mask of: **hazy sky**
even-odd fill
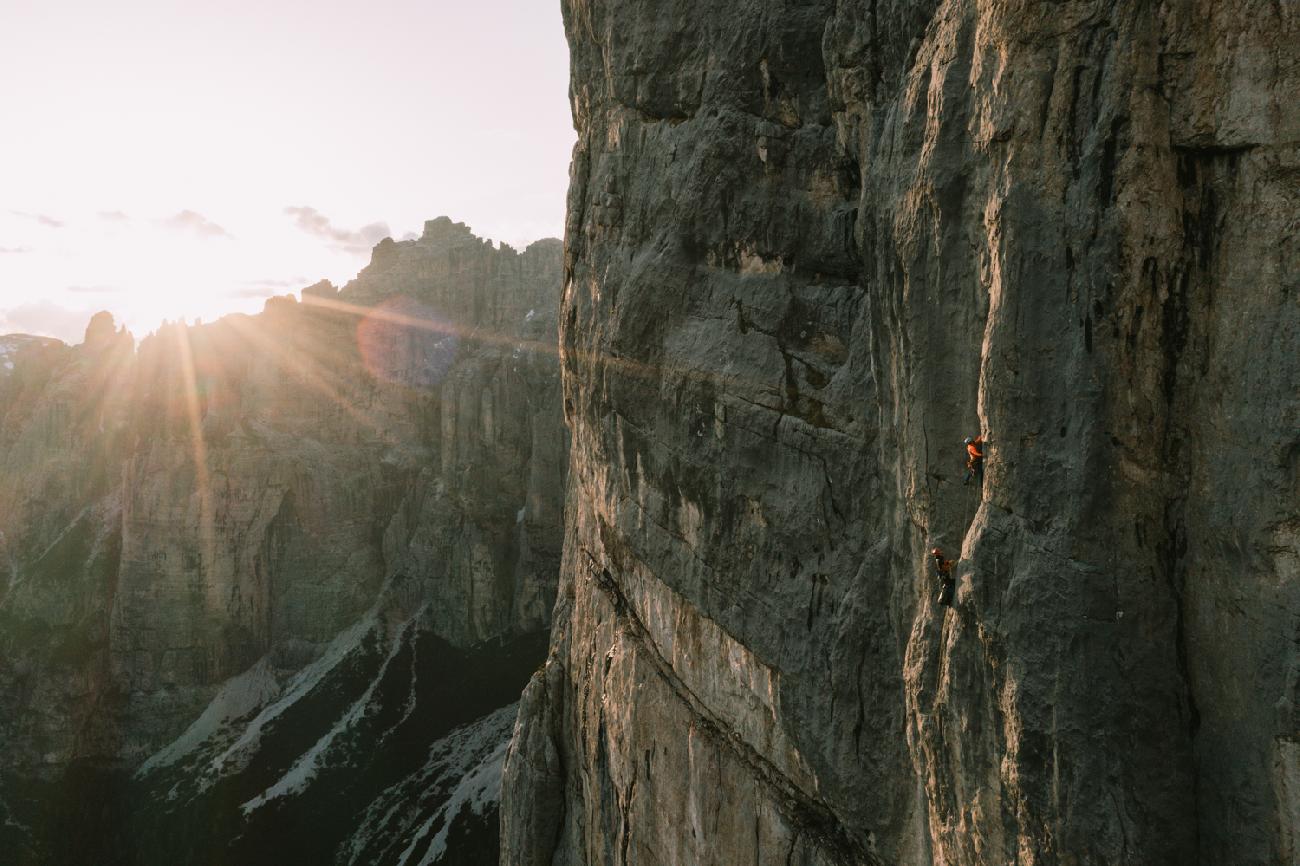
[[[44,333],[78,341],[91,311],[109,309],[141,336],[164,318],[212,318],[225,311],[260,309],[263,299],[327,277],[340,285],[366,264],[374,241],[419,232],[425,219],[444,214],[469,224],[479,235],[519,245],[562,232],[569,152],[574,139],[567,98],[568,59],[557,0],[377,0],[343,3],[332,0],[230,0],[220,3],[185,0],[0,0],[0,332]]]

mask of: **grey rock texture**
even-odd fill
[[[520,252],[476,238],[465,226],[442,217],[419,240],[380,243],[369,266],[342,290],[321,282],[302,294],[272,299],[259,316],[230,316],[205,326],[167,325],[138,345],[101,313],[78,347],[8,337],[0,394],[0,715],[3,845],[38,862],[76,861],[89,850],[103,862],[282,862],[286,855],[331,859],[370,800],[422,766],[431,744],[514,701],[542,657],[559,564],[567,451],[555,347],[562,244],[543,240]],[[417,826],[447,804],[433,791],[404,820]],[[471,769],[497,746],[483,738],[453,766]],[[493,829],[477,861],[495,859]],[[441,774],[438,791],[454,791],[456,780]],[[396,861],[400,849],[369,861]],[[99,815],[101,796],[116,806]]]
[[[564,557],[549,659],[525,693],[504,775],[503,864],[1271,864],[1300,862],[1300,298],[1296,187],[1300,172],[1300,11],[1285,2],[775,2],[638,4],[625,0],[565,0],[578,143],[572,166],[561,322],[565,411],[573,442]],[[926,552],[937,543],[959,560],[956,610],[937,608]],[[962,438],[982,430],[990,439],[984,484],[964,487]]]

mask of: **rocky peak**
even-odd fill
[[[113,315],[105,310],[93,315],[87,326],[83,342],[87,347],[93,347],[111,342],[119,335]]]
[[[378,242],[372,250],[370,267],[381,270],[391,266],[398,260],[398,243],[389,237]]]
[[[445,243],[457,240],[480,242],[465,223],[452,221],[448,216],[441,216],[424,223],[423,232],[419,240],[428,243]]]
[[[302,289],[301,294],[304,298],[311,297],[325,299],[335,299],[340,291],[327,279],[323,279],[315,283]]]
[[[534,323],[540,316],[554,322],[555,300],[539,292],[537,287],[559,282],[562,243],[554,238],[535,242],[521,253],[507,245],[496,248],[491,241],[475,236],[465,224],[442,217],[425,223],[425,233],[418,239],[404,241],[382,240],[373,250],[371,263],[338,292],[338,299],[350,304],[371,305],[401,298],[421,304],[433,314],[461,325],[490,330],[498,336],[540,332]]]

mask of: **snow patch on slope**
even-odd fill
[[[19,345],[13,336],[0,338],[0,369],[11,372],[14,368],[14,363],[12,357],[18,351]]]
[[[392,642],[385,660],[365,691],[350,707],[346,713],[274,784],[255,797],[242,804],[241,809],[245,815],[268,802],[279,797],[291,795],[304,790],[325,763],[324,756],[338,736],[350,730],[365,714],[372,701],[375,692],[400,648],[403,636],[410,627],[410,622]]]
[[[137,771],[137,778],[171,765],[193,752],[232,723],[259,709],[279,694],[280,687],[273,673],[268,659],[263,658],[249,669],[226,682],[201,715],[177,739],[145,761]]]
[[[18,353],[29,347],[39,345],[52,345],[61,342],[54,339],[21,334],[10,334],[0,336],[0,377],[9,375],[15,369],[15,360]]]
[[[444,806],[422,827],[421,836],[426,834],[434,823],[440,821],[441,826],[419,866],[431,866],[439,861],[447,851],[447,841],[454,819],[467,807],[476,815],[482,816],[487,806],[499,802],[504,761],[509,744],[507,740],[498,745],[491,754],[461,780]],[[408,862],[410,852],[415,844],[414,840],[399,862],[403,866]]]
[[[277,677],[273,661],[268,656],[243,673],[227,681],[196,721],[176,740],[145,761],[135,773],[135,778],[174,783],[162,797],[168,801],[198,799],[224,778],[239,775],[260,758],[264,734],[273,728],[275,720],[329,679],[354,653],[364,652],[363,643],[380,626],[372,613],[335,637],[316,659],[298,671],[282,687],[283,674]],[[322,752],[328,743],[317,744]]]
[[[480,719],[456,729],[431,745],[424,765],[409,777],[385,790],[367,810],[358,830],[348,842],[346,862],[355,866],[369,862],[367,850],[383,840],[399,845],[402,838],[410,839],[396,860],[398,866],[423,866],[437,863],[447,852],[448,837],[457,817],[468,811],[479,817],[499,802],[504,761],[517,714],[518,704],[514,703],[496,710]],[[432,814],[423,811],[432,806]]]

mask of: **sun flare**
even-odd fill
[[[295,291],[324,277],[342,285],[366,264],[372,244],[384,237],[407,238],[428,216],[452,212],[482,235],[517,245],[562,232],[567,158],[574,138],[566,98],[566,54],[559,16],[533,2],[486,0],[471,13],[449,4],[383,0],[360,14],[336,3],[316,7],[307,28],[293,5],[236,0],[217,15],[197,14],[186,5],[134,0],[123,5],[22,3],[5,10],[0,36],[0,95],[7,133],[0,150],[0,333],[38,333],[76,342],[92,312],[107,309],[139,335],[167,320],[210,320],[229,311],[256,311],[269,296]],[[488,59],[504,53],[531,72],[523,79]],[[380,54],[357,53],[357,44],[386,45]],[[459,116],[457,134],[448,136],[443,119]],[[515,117],[521,128],[501,130],[503,116]]]

